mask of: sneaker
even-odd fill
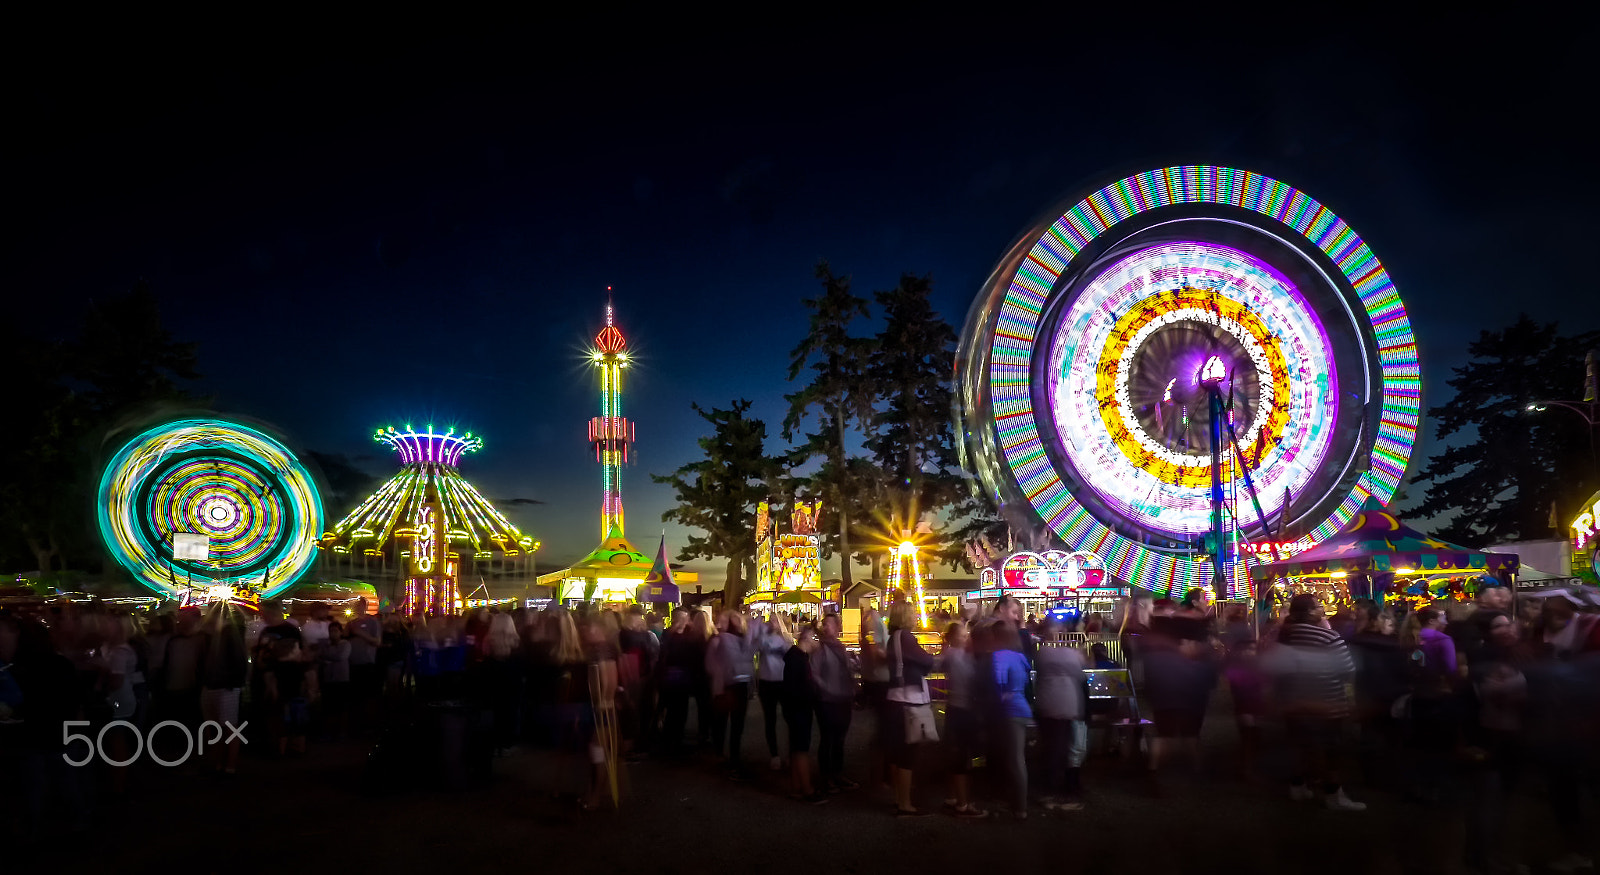
[[[1296,802],[1310,801],[1314,796],[1314,792],[1309,786],[1298,784],[1292,784],[1289,789],[1289,797],[1291,801]]]
[[[859,783],[843,777],[839,777],[835,779],[835,786],[842,790],[851,791],[859,789],[861,785]]]
[[[1325,805],[1329,810],[1358,812],[1366,810],[1367,805],[1350,799],[1342,789],[1329,796],[1325,797]]]
[[[1549,863],[1547,868],[1560,873],[1574,872],[1585,869],[1594,869],[1594,863],[1591,858],[1572,852]]]
[[[814,806],[827,804],[831,801],[829,797],[820,793],[813,793],[805,798],[805,801]]]
[[[771,771],[780,771],[782,768],[782,759],[778,756],[774,756],[770,758],[769,767]]]

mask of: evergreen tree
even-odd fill
[[[766,425],[762,420],[746,417],[752,403],[742,399],[733,401],[728,409],[706,410],[695,404],[692,409],[712,426],[712,433],[698,441],[706,457],[681,467],[669,475],[652,475],[652,481],[673,486],[679,506],[663,514],[663,521],[675,521],[705,534],[690,534],[687,545],[678,552],[679,561],[698,559],[724,559],[728,565],[723,593],[724,604],[730,607],[742,604],[745,594],[744,567],[755,555],[754,529],[756,505],[767,497],[767,483],[773,478],[777,463],[765,455]]]
[[[882,405],[875,413],[866,446],[882,472],[890,518],[887,529],[896,542],[903,531],[914,530],[922,519],[951,511],[965,493],[956,451],[952,415],[956,336],[951,326],[936,313],[930,301],[932,277],[903,274],[895,288],[874,295],[886,321],[871,352],[866,374]],[[955,561],[962,551],[949,532],[930,545],[947,562]]]
[[[1579,417],[1554,407],[1541,412],[1526,409],[1534,400],[1574,398],[1583,385],[1585,352],[1600,343],[1600,331],[1562,337],[1555,323],[1539,325],[1524,314],[1513,325],[1498,331],[1484,331],[1469,347],[1470,360],[1447,381],[1456,393],[1447,403],[1428,409],[1441,441],[1460,434],[1472,442],[1445,446],[1412,480],[1427,487],[1415,515],[1449,520],[1435,529],[1445,538],[1471,546],[1549,536],[1552,505],[1564,514],[1600,486],[1586,426]]]
[[[116,448],[107,444],[125,436],[126,426],[160,406],[194,406],[204,402],[183,389],[182,382],[197,379],[195,344],[175,342],[161,323],[158,302],[152,290],[142,283],[129,293],[92,302],[75,337],[63,342],[47,342],[30,335],[6,337],[6,342],[27,366],[28,378],[10,381],[13,420],[0,439],[8,464],[0,469],[0,542],[9,559],[22,547],[41,571],[91,564],[100,553],[95,536],[94,503],[100,473],[95,464]]]
[[[823,539],[824,553],[841,556],[841,580],[845,592],[852,586],[852,510],[859,505],[860,484],[852,480],[846,434],[853,428],[870,426],[875,396],[867,381],[866,369],[872,341],[850,335],[852,320],[868,316],[867,301],[851,293],[849,276],[836,276],[825,260],[816,266],[816,276],[823,284],[823,294],[803,302],[811,312],[808,335],[792,350],[789,378],[793,382],[809,369],[812,380],[799,391],[785,396],[790,406],[783,424],[783,437],[790,441],[807,417],[815,418],[817,431],[808,433],[788,458],[792,468],[814,460],[821,460],[819,471],[805,479],[811,493],[824,501],[824,516],[834,513],[836,524]]]

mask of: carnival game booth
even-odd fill
[[[1095,553],[1048,550],[1041,552],[1022,551],[1014,553],[998,564],[981,570],[978,589],[966,593],[966,601],[979,603],[987,611],[1003,596],[1010,596],[1022,603],[1025,613],[1043,616],[1056,609],[1067,608],[1084,615],[1095,613],[1111,614],[1118,599],[1128,598],[1130,589],[1107,573],[1099,557]]]
[[[1520,557],[1509,553],[1485,553],[1446,542],[1409,527],[1371,496],[1336,535],[1288,559],[1254,564],[1249,573],[1258,586],[1271,586],[1281,597],[1296,592],[1315,592],[1330,610],[1358,596],[1426,603],[1438,598],[1470,599],[1486,575],[1509,587],[1515,587]]]
[[[775,519],[770,502],[759,502],[756,518],[756,578],[754,590],[746,597],[745,604],[755,610],[797,611],[807,617],[820,617],[826,607],[838,604],[841,596],[839,587],[826,584],[821,576],[819,521],[822,507],[820,502],[795,501],[791,504],[787,531],[782,531],[781,519]]]

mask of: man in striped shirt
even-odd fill
[[[1283,707],[1286,733],[1301,752],[1301,771],[1290,784],[1290,799],[1303,802],[1314,798],[1313,782],[1320,781],[1325,805],[1332,810],[1363,811],[1367,805],[1352,800],[1344,793],[1334,762],[1342,746],[1344,723],[1350,713],[1346,686],[1354,678],[1355,664],[1342,638],[1328,624],[1321,604],[1313,594],[1300,594],[1291,599],[1288,617],[1280,632],[1275,662],[1279,670],[1278,695]]]

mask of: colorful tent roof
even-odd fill
[[[1517,554],[1481,552],[1446,542],[1408,527],[1370,496],[1359,512],[1333,537],[1289,559],[1257,565],[1250,568],[1252,578],[1262,580],[1280,577],[1313,577],[1334,575],[1439,574],[1482,572],[1515,572],[1520,565]]]
[[[644,581],[639,588],[637,597],[640,602],[655,603],[678,603],[682,598],[667,558],[664,534],[654,563]]]

